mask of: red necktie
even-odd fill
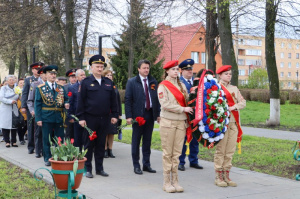
[[[143,79],[144,83],[145,90],[146,100],[146,109],[149,110],[150,108],[150,98],[148,89],[147,82],[146,83],[147,79]]]

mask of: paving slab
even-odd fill
[[[105,177],[97,175],[92,179],[84,177],[78,191],[85,194],[88,198],[99,199],[181,199],[186,198],[209,199],[223,199],[227,198],[252,199],[270,199],[275,198],[292,199],[300,197],[300,182],[293,180],[283,178],[233,167],[232,169],[231,178],[238,183],[238,187],[231,187],[221,188],[214,185],[214,170],[213,163],[207,161],[199,160],[199,163],[204,166],[204,170],[197,170],[186,165],[186,172],[179,171],[179,181],[185,190],[183,193],[167,193],[162,190],[163,177],[162,162],[162,151],[152,150],[151,159],[151,167],[157,170],[156,174],[144,172],[143,176],[134,174],[131,158],[130,145],[118,142],[114,142],[113,151],[117,158],[110,158],[104,159],[104,169],[111,176]],[[41,167],[45,167],[42,159],[35,158],[34,154],[28,155],[26,146],[20,146],[17,148],[5,148],[5,143],[0,143],[0,157],[21,167],[28,170],[32,173]],[[50,176],[47,172],[40,170],[47,182],[52,183]]]

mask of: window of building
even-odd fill
[[[248,40],[244,40],[244,44],[246,45],[257,46],[261,46],[262,45],[262,41],[260,40],[250,39],[246,39]]]
[[[284,48],[284,43],[282,42],[281,44],[281,48]]]
[[[296,44],[296,49],[299,49],[299,44]]]
[[[284,72],[281,72],[280,75],[280,77],[284,77]]]
[[[238,65],[245,65],[245,60],[243,59],[238,59]]]
[[[244,43],[244,39],[239,39],[238,43],[239,45],[243,45]]]
[[[284,53],[282,51],[280,56],[282,57],[280,58],[284,58]]]
[[[296,59],[299,59],[299,53],[296,53]]]
[[[288,82],[288,87],[291,87],[291,82]]]
[[[90,49],[89,52],[89,54],[94,55],[99,54],[99,51],[94,49]]]
[[[297,62],[296,64],[296,68],[299,68],[299,63]]]
[[[202,52],[201,55],[201,64],[205,64],[206,62],[206,56],[205,52]]]
[[[261,66],[262,64],[262,60],[248,59],[246,61],[246,65],[248,65]]]
[[[284,66],[284,62],[281,62],[280,65],[281,68],[285,67]]]
[[[261,56],[261,50],[251,49],[246,49],[246,55],[250,55]]]
[[[291,77],[291,72],[288,72],[288,77]]]
[[[291,68],[291,62],[288,62],[288,68]]]
[[[290,42],[288,45],[289,48],[292,48],[292,44]]]
[[[191,52],[191,59],[192,59],[196,62],[194,63],[199,63],[199,52]]]
[[[239,69],[239,75],[241,76],[245,76],[245,70],[241,69],[240,71]]]
[[[245,49],[238,49],[238,55],[245,55]]]
[[[288,58],[291,58],[291,53],[288,53]]]

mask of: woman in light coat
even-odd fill
[[[1,87],[0,94],[0,102],[1,100],[0,109],[0,127],[2,130],[4,139],[6,143],[6,147],[10,147],[10,145],[14,147],[19,147],[16,143],[16,127],[13,127],[12,122],[12,111],[17,117],[19,114],[18,108],[16,104],[19,97],[19,95],[15,93],[15,89],[16,77],[13,75],[9,75],[5,78],[8,84],[4,86]],[[11,137],[10,139],[10,135],[11,133]]]

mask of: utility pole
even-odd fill
[[[296,84],[297,92],[299,90],[298,77],[299,74],[298,69],[296,73],[297,79],[297,86]]]
[[[110,37],[110,35],[101,35],[103,36],[99,36],[99,55],[102,55],[102,38],[105,37]]]

